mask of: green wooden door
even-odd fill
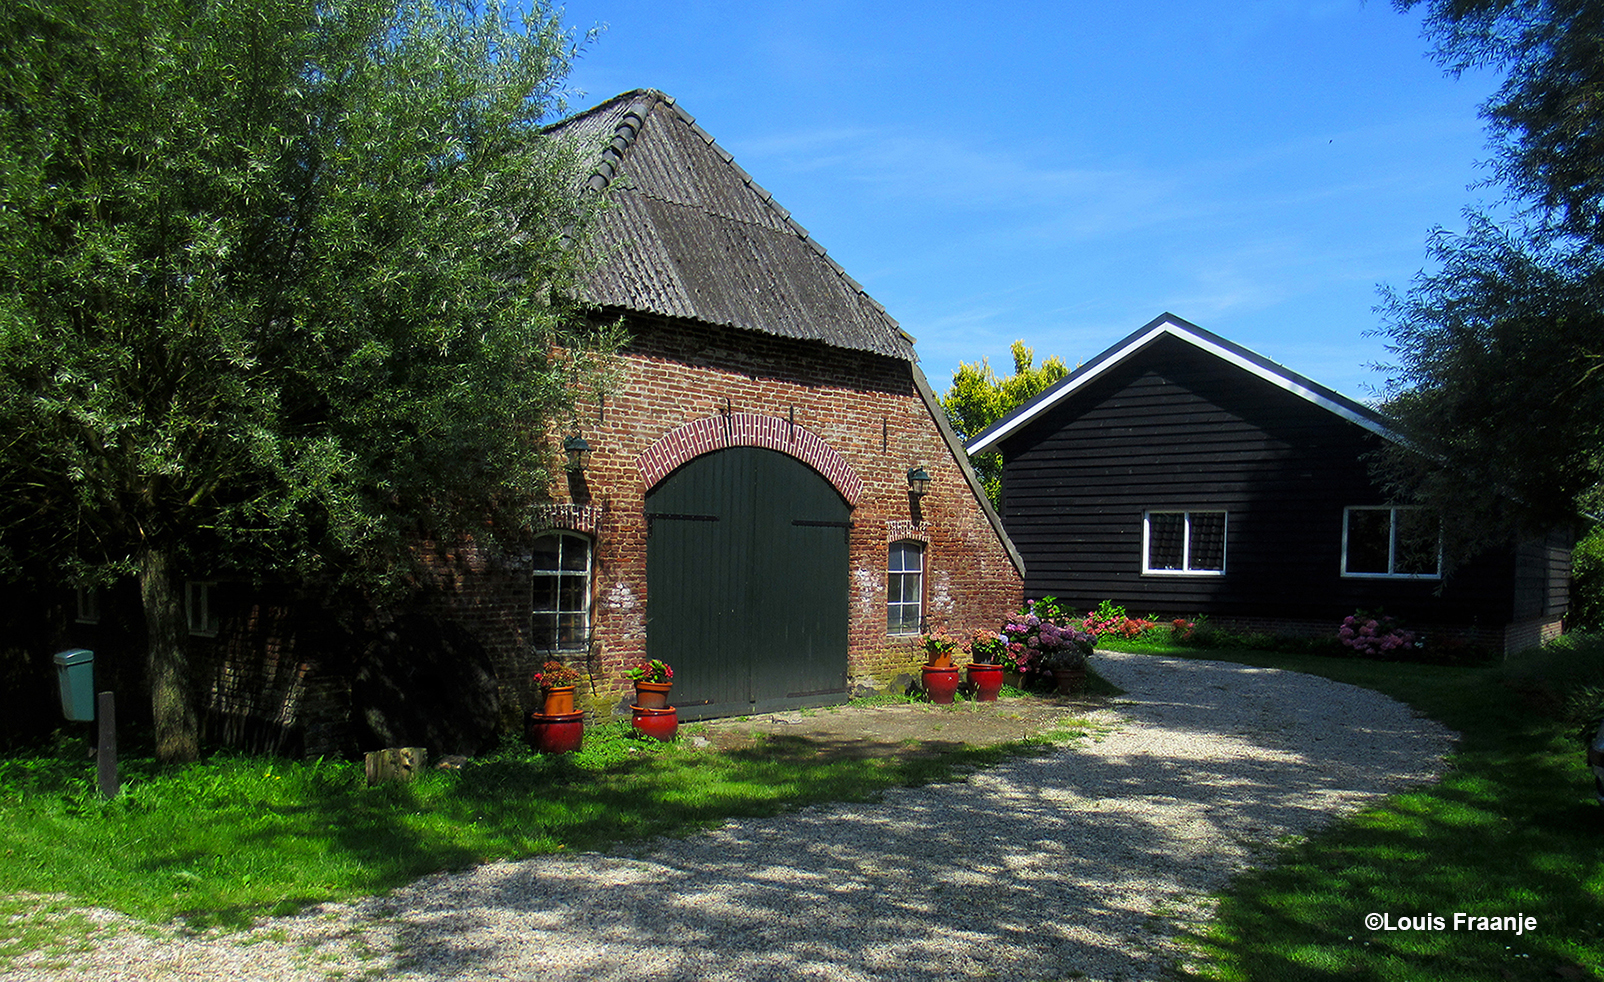
[[[647,644],[649,656],[670,662],[676,673],[672,700],[685,720],[839,702],[845,695],[847,660],[849,506],[819,473],[791,456],[763,448],[736,447],[697,457],[670,475],[647,495],[648,543]]]

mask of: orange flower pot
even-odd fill
[[[545,690],[543,714],[548,716],[568,714],[574,712],[575,686],[570,685],[549,688]]]
[[[641,681],[635,683],[636,693],[635,706],[652,709],[660,709],[668,707],[668,698],[673,682],[649,682]]]

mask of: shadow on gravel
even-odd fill
[[[1168,696],[1122,706],[1130,722],[1104,740],[1044,756],[1013,759],[960,783],[903,789],[874,804],[828,806],[774,818],[734,821],[712,833],[652,844],[637,856],[590,854],[494,864],[464,875],[431,877],[396,892],[406,953],[402,968],[429,977],[507,975],[555,980],[886,978],[922,982],[972,976],[1011,978],[1149,977],[1168,959],[1163,939],[1185,924],[1191,898],[1216,890],[1274,839],[1320,826],[1335,811],[1417,780],[1446,747],[1441,734],[1425,735],[1404,710],[1354,714],[1352,701],[1321,700],[1331,684],[1302,675],[1290,690],[1284,677],[1222,663],[1187,663],[1176,669],[1196,684],[1154,686]],[[829,752],[830,748],[780,742],[785,752]],[[1118,681],[1140,693],[1142,678]]]

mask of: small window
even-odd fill
[[[1426,512],[1415,508],[1378,506],[1346,508],[1344,515],[1342,576],[1355,577],[1439,578],[1441,574],[1441,524]]]
[[[924,545],[917,542],[898,542],[890,545],[888,552],[888,569],[887,586],[888,608],[887,632],[893,635],[911,635],[920,633],[922,625],[923,572]]]
[[[533,596],[531,634],[533,647],[542,650],[578,651],[588,648],[590,633],[591,577],[591,542],[583,536],[567,533],[543,535],[536,540],[533,553]]]
[[[76,622],[87,624],[97,624],[101,618],[100,599],[100,590],[95,587],[77,587],[76,592]]]
[[[1223,511],[1182,511],[1168,512],[1152,511],[1144,514],[1143,573],[1189,575],[1221,575],[1225,572],[1227,513]]]
[[[185,602],[189,633],[198,636],[216,636],[219,630],[219,624],[214,605],[213,590],[215,582],[187,581],[185,591]]]

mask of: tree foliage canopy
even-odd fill
[[[1453,76],[1471,68],[1486,67],[1507,71],[1505,83],[1482,107],[1495,153],[1494,173],[1515,196],[1535,206],[1542,223],[1568,235],[1595,242],[1604,240],[1604,97],[1604,6],[1593,0],[1427,0],[1426,31],[1434,46],[1433,55]],[[1400,9],[1412,8],[1423,0],[1396,0]]]
[[[66,534],[51,555],[78,570],[131,571],[137,551],[155,545],[184,550],[190,564],[317,569],[337,560],[351,568],[386,569],[405,535],[481,526],[489,513],[517,526],[516,510],[541,497],[548,475],[531,436],[565,413],[586,344],[563,294],[574,263],[562,240],[586,218],[567,150],[537,136],[573,47],[551,18],[520,31],[493,8],[477,15],[456,3],[284,0],[229,5],[188,0],[24,0],[9,14],[0,66],[0,409],[10,441],[0,451],[5,496],[27,504],[11,520]]]
[[[1429,0],[1425,24],[1437,57],[1451,74],[1476,65],[1506,69],[1506,83],[1483,107],[1495,156],[1492,170],[1524,212],[1524,220],[1503,225],[1471,212],[1464,234],[1434,230],[1428,248],[1434,268],[1417,276],[1406,292],[1384,291],[1381,310],[1398,364],[1392,367],[1384,408],[1408,442],[1384,454],[1378,470],[1396,491],[1446,515],[1452,559],[1510,534],[1560,527],[1604,505],[1604,262],[1604,8],[1588,0]]]
[[[150,591],[152,577],[174,582],[222,571],[336,573],[380,593],[405,581],[410,542],[455,531],[517,532],[547,490],[551,428],[568,426],[576,388],[610,340],[589,331],[573,302],[574,249],[594,202],[575,173],[577,150],[540,137],[539,123],[555,111],[575,43],[542,2],[520,23],[500,7],[445,0],[143,0],[15,0],[0,20],[0,513],[12,567],[45,565],[81,582],[139,573],[155,650],[182,620],[173,589]]]
[[[940,401],[949,421],[960,438],[967,442],[1066,375],[1069,371],[1057,356],[1047,358],[1039,368],[1033,368],[1034,351],[1021,340],[1010,345],[1014,363],[1014,374],[1000,379],[985,358],[978,364],[961,363],[954,374],[952,384]],[[1001,456],[995,452],[975,455],[970,460],[993,504],[999,503],[1001,488]]]

